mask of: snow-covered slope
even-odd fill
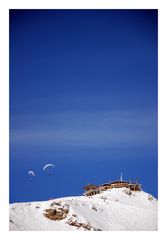
[[[126,230],[130,231],[135,230],[157,230],[157,200],[149,194],[142,191],[140,192],[131,192],[125,188],[121,188],[117,189],[108,190],[100,194],[95,195],[91,197],[82,196],[61,198],[42,202],[18,203],[10,204],[10,230],[49,230],[87,230],[99,231],[108,230]]]

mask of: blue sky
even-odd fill
[[[10,17],[10,202],[41,200],[57,197],[82,194],[82,187],[89,183],[100,184],[109,180],[114,180],[119,178],[121,171],[125,180],[139,178],[144,190],[158,197],[157,188],[157,58],[157,10],[10,10]],[[48,176],[41,168],[47,163],[54,163],[56,167],[52,176]],[[37,175],[30,182],[27,174],[28,170],[34,170]]]

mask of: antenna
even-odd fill
[[[120,180],[121,182],[122,180],[122,173],[121,171]]]

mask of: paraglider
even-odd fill
[[[55,168],[55,165],[53,164],[47,164],[43,167],[43,171],[46,171],[47,172],[50,177],[52,173],[54,168]]]
[[[28,171],[29,179],[31,182],[34,176],[35,178],[35,174],[34,171],[30,171],[32,170]]]
[[[47,164],[43,167],[43,171],[44,170],[49,167],[55,167],[55,165],[53,164]]]
[[[28,174],[34,176],[35,176],[35,173],[33,171],[29,171]]]

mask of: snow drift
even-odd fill
[[[10,216],[9,223],[11,231],[29,231],[34,230],[41,231],[39,230],[54,231],[62,230],[69,231],[73,230],[94,231],[123,230],[125,231],[144,230],[148,231],[151,230],[157,230],[157,200],[149,194],[142,191],[138,192],[133,192],[126,188],[120,188],[118,189],[112,189],[90,197],[84,196],[66,197],[47,201],[39,202],[15,203],[10,205]]]

